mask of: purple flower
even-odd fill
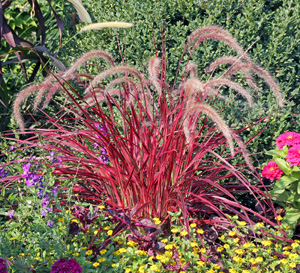
[[[47,223],[47,224],[49,227],[53,227],[54,223],[53,221],[49,220]]]
[[[44,188],[43,179],[42,181],[43,177],[41,176],[39,177],[38,178],[40,183],[38,187],[39,187],[39,190],[37,194],[39,197],[43,197],[47,198],[49,197],[46,192],[45,194],[44,192]]]
[[[15,211],[13,210],[9,210],[8,212],[8,216],[10,217],[11,220],[13,218],[14,214]],[[1,271],[0,270],[0,272],[1,272]]]
[[[47,206],[49,203],[47,198],[43,198],[42,202],[42,206],[45,208],[47,208]]]
[[[30,166],[31,168],[31,163],[27,163],[22,165],[23,171],[22,177],[25,178],[27,178],[29,174]]]
[[[0,259],[0,273],[7,273],[8,272],[7,269],[7,264],[5,260],[1,258]]]
[[[30,173],[26,178],[26,185],[30,187],[31,186],[36,185],[34,184],[40,180],[40,177],[32,173]]]
[[[13,144],[10,148],[10,151],[13,151],[14,150],[14,146]]]
[[[42,216],[46,217],[47,215],[47,211],[46,213],[43,209],[41,212]]]
[[[58,260],[53,264],[53,265],[50,273],[82,273],[82,268],[78,262],[74,259],[72,258],[69,260],[62,258]]]
[[[8,176],[7,175],[9,174],[9,171],[4,171],[6,170],[1,168],[0,171],[0,178],[4,178]]]
[[[53,187],[52,191],[54,196],[56,196],[58,187],[56,186],[57,187]]]

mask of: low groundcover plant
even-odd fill
[[[197,46],[207,40],[219,40],[231,46],[237,53],[239,57],[223,57],[212,63],[206,72],[211,72],[209,79],[205,82],[197,78],[197,67],[191,63],[185,67],[181,83],[174,88],[166,82],[167,65],[166,56],[162,55],[162,61],[155,57],[149,59],[148,76],[127,65],[117,66],[110,55],[102,51],[93,51],[83,56],[67,71],[49,76],[44,82],[27,87],[17,97],[14,104],[14,114],[21,128],[20,133],[31,135],[27,140],[14,139],[18,151],[24,146],[44,154],[35,163],[44,167],[36,169],[36,173],[30,173],[30,158],[12,159],[1,166],[23,163],[19,174],[3,174],[1,180],[2,188],[13,191],[18,183],[40,193],[40,217],[43,221],[43,227],[56,228],[59,215],[67,204],[75,219],[69,226],[69,232],[62,233],[67,241],[70,235],[79,234],[88,246],[85,256],[79,254],[81,267],[87,257],[92,256],[87,263],[96,268],[104,263],[103,271],[113,272],[118,263],[112,263],[114,254],[122,256],[118,264],[126,266],[124,254],[128,250],[119,247],[111,237],[126,236],[121,243],[145,252],[154,263],[145,267],[150,273],[162,270],[181,272],[194,270],[195,263],[209,262],[208,272],[228,267],[233,273],[236,264],[242,264],[243,250],[237,251],[233,266],[221,264],[226,262],[225,256],[219,255],[224,248],[217,239],[217,233],[235,227],[229,215],[234,215],[249,225],[246,233],[253,234],[256,221],[264,222],[270,228],[278,229],[279,221],[273,221],[276,215],[273,203],[260,179],[259,186],[251,184],[242,172],[254,168],[238,133],[246,129],[232,130],[212,106],[215,100],[227,98],[219,93],[222,86],[228,86],[245,98],[250,106],[254,104],[251,93],[233,79],[238,70],[245,76],[245,82],[254,89],[258,89],[253,74],[260,76],[273,91],[281,106],[283,101],[277,84],[267,71],[256,65],[228,32],[214,25],[197,30],[189,37],[184,54],[192,54]],[[33,107],[46,115],[45,128],[25,129],[25,124],[19,106],[34,92],[38,92]],[[177,233],[187,241],[181,245],[191,244],[194,252],[192,261],[192,252],[182,253],[172,244],[165,246],[158,242],[158,234],[166,236],[173,233],[174,241]],[[76,71],[91,58],[101,58],[108,63],[108,68],[100,71],[96,76]],[[240,204],[234,195],[233,191],[251,194],[263,210],[259,213]],[[58,92],[66,98],[59,112],[52,116],[46,113],[45,107],[51,102],[61,104],[52,97]],[[103,218],[114,225],[106,231],[99,222],[99,229],[93,231],[95,236],[90,237],[91,228],[96,226],[95,222],[100,217],[98,211],[101,206],[105,207]],[[200,226],[213,225],[209,237],[210,245],[205,248],[204,232]],[[222,77],[214,78],[214,71],[224,64],[230,65]],[[247,164],[233,165],[233,161],[240,152]],[[278,234],[274,231],[271,235],[278,240],[285,236],[285,230]],[[61,260],[56,264],[68,264],[77,265],[74,260]],[[190,229],[189,221],[200,228],[198,232]],[[34,267],[42,266],[44,260],[38,257]],[[50,184],[42,178],[47,174],[53,178]],[[256,257],[253,265],[259,264],[266,259]],[[144,272],[141,263],[133,272]],[[182,218],[171,217],[176,212],[182,212]],[[188,241],[194,233],[198,243]],[[81,203],[88,204],[90,209],[76,206]],[[111,256],[100,258],[105,249]],[[208,259],[210,254],[219,263],[213,266],[213,259]],[[237,243],[244,236],[238,235],[233,242]],[[169,253],[164,258],[160,256],[166,249]],[[13,204],[15,211],[23,204]],[[205,252],[198,251],[201,243]],[[268,230],[258,231],[267,235]],[[121,268],[127,273],[133,270]],[[78,244],[72,246],[78,251]],[[184,261],[179,259],[187,255]],[[158,260],[160,265],[154,264]],[[254,173],[254,178],[259,179]]]

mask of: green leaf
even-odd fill
[[[292,172],[292,169],[286,161],[286,160],[280,158],[276,158],[274,159],[277,164],[278,165],[280,169],[282,169],[283,172],[288,175]]]
[[[280,178],[280,179],[276,181],[274,188],[272,190],[273,193],[281,193],[285,190],[287,186],[294,182],[298,180],[297,178],[290,175],[285,175]]]
[[[282,150],[276,149],[275,150],[271,150],[265,153],[268,155],[271,155],[272,156],[285,158],[287,154],[287,153]]]
[[[283,219],[282,221],[282,225],[285,226],[287,225],[291,227],[292,230],[294,230],[297,224],[300,217],[300,212],[294,208],[288,207],[286,209],[286,214]]]

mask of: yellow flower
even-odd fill
[[[143,255],[143,256],[147,255],[147,251],[141,250],[137,250],[135,253],[138,255]]]
[[[300,256],[296,253],[292,253],[290,254],[289,255],[289,259],[293,260],[298,258]]]
[[[72,219],[71,222],[78,223],[77,219]],[[58,220],[59,220],[59,219],[58,218]]]
[[[198,266],[204,266],[205,264],[206,263],[202,261],[198,261],[196,262]]]
[[[275,220],[281,221],[283,219],[280,215],[276,217],[275,216]]]
[[[255,225],[258,227],[264,227],[264,223],[262,222],[260,222]]]
[[[234,255],[233,260],[238,263],[243,263],[243,259],[241,257],[235,256]]]
[[[127,245],[133,247],[137,245],[137,243],[133,241],[128,241]]]
[[[254,243],[252,243],[246,242],[248,243],[244,243],[243,246],[243,247],[247,249],[248,248],[254,245],[252,244]]]
[[[189,233],[186,231],[181,231],[180,234],[181,236],[185,236]]]
[[[120,248],[119,251],[121,253],[126,253],[127,252],[126,248]]]
[[[101,258],[97,260],[100,262],[100,263],[106,261],[106,258]]]
[[[196,242],[192,242],[190,243],[191,247],[197,247],[198,245],[198,243]]]
[[[58,218],[59,223],[60,222],[63,222],[63,218]]]
[[[79,256],[79,253],[75,253],[72,255],[76,256]]]
[[[237,273],[237,271],[231,268],[230,270],[229,268],[229,273]]]
[[[241,221],[239,224],[241,226],[245,226],[247,223],[245,221]]]
[[[115,267],[116,267],[116,264],[113,264],[110,266]]]
[[[167,243],[168,241],[168,239],[162,239],[161,242],[163,243]]]
[[[100,252],[101,255],[105,254],[107,251],[106,249],[102,249]]]
[[[232,241],[234,241],[234,243],[238,243],[240,239],[238,238],[236,238]]]
[[[218,270],[218,269],[222,268],[218,265],[214,265],[214,268]]]
[[[292,243],[291,246],[293,249],[298,247],[300,245],[297,243]]]
[[[283,250],[291,250],[293,248],[290,246],[285,246],[287,247],[283,247]]]
[[[110,228],[111,227],[107,226],[102,229],[106,230],[110,230]],[[117,240],[119,239],[114,239]]]
[[[194,228],[198,225],[195,223],[191,223],[190,226],[192,228]]]
[[[93,251],[92,250],[88,250],[87,252],[86,250],[86,254],[87,256],[92,255]]]
[[[240,249],[236,249],[235,252],[235,253],[239,255],[243,255],[245,253],[244,250]]]
[[[108,230],[107,232],[107,236],[108,234],[109,236],[113,234],[113,230]]]
[[[279,261],[283,264],[287,264],[287,260],[286,259],[282,259]]]
[[[197,229],[197,231],[195,231],[199,234],[204,234],[204,231],[201,229]]]
[[[222,247],[218,247],[217,250],[217,252],[221,252],[225,249]]]
[[[227,234],[230,236],[234,236],[236,233],[232,231],[231,231]]]
[[[99,204],[98,209],[100,209],[100,210],[105,208],[105,206],[104,205],[100,205]]]
[[[248,270],[243,270],[242,273],[250,273],[250,271]]]
[[[178,231],[178,229],[174,228],[172,229],[171,230],[172,233],[177,233]]]
[[[268,240],[269,241],[263,241],[260,243],[264,246],[271,246],[272,245],[272,241]]]
[[[225,236],[223,235],[219,238],[223,240],[225,239]]]
[[[251,252],[255,253],[259,251],[259,249],[257,248],[255,248],[251,250],[253,251]]]
[[[207,250],[205,248],[201,248],[200,251],[202,254],[205,254]]]
[[[214,273],[216,272],[212,269],[211,269],[207,271],[205,272],[207,273]]]
[[[296,263],[292,262],[293,263],[289,263],[289,267],[291,268],[295,268],[296,267]]]
[[[93,263],[94,268],[95,267],[98,267],[100,264],[97,262]]]
[[[154,223],[155,225],[159,225],[161,222],[159,218],[153,218]]]
[[[251,264],[256,264],[256,260],[254,258],[250,258],[249,261]]]
[[[94,233],[94,235],[97,235],[99,232],[99,230],[95,230]]]
[[[222,246],[226,249],[227,249],[231,246],[229,244],[225,244]]]
[[[173,245],[171,244],[169,244],[164,247],[164,248],[168,250],[172,250],[173,249]]]
[[[158,267],[154,264],[155,265],[151,265],[150,268],[150,270],[159,272],[160,271]]]
[[[283,228],[288,229],[291,227],[288,225],[287,225]]]
[[[257,257],[255,260],[256,263],[260,263],[263,262],[263,258],[261,257]]]
[[[131,269],[127,268],[126,270],[125,268],[125,273],[130,273],[131,271]]]

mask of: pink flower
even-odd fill
[[[82,268],[78,262],[74,259],[72,258],[69,260],[62,258],[61,258],[54,263],[51,269],[51,273],[62,273],[60,272],[67,273],[82,273]]]
[[[262,172],[262,176],[271,180],[278,179],[281,177],[284,172],[281,170],[275,161],[271,161],[266,165],[265,165]]]
[[[299,133],[291,132],[287,132],[279,136],[276,140],[276,145],[277,145],[279,149],[281,149],[286,145],[291,146],[300,144],[300,135]]]
[[[290,163],[291,168],[293,166],[300,166],[300,145],[296,145],[292,147],[288,150],[286,158],[287,162],[291,162]]]

